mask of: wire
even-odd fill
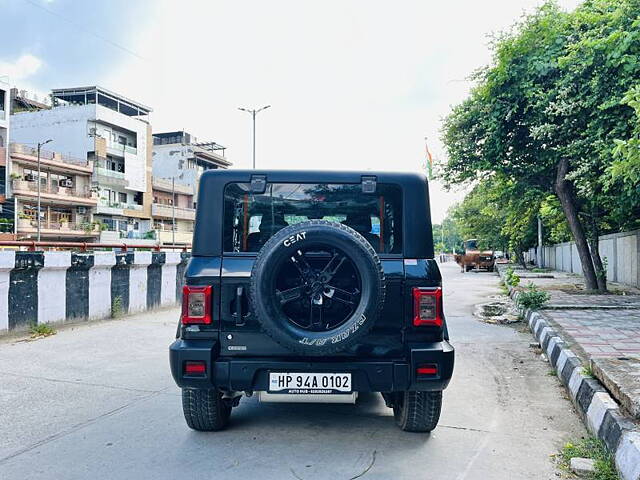
[[[129,54],[146,61],[147,59],[141,56],[135,52],[124,46],[92,31],[84,27],[80,24],[66,17],[65,16],[31,0],[23,0],[27,3],[63,20],[86,33],[99,39]]]

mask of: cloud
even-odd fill
[[[22,81],[32,76],[38,72],[43,65],[43,61],[39,58],[30,54],[24,54],[12,62],[10,61],[4,61],[0,60],[0,75],[5,75],[10,78],[11,82]]]

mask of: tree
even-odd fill
[[[617,204],[617,192],[607,188],[605,172],[610,164],[615,140],[632,138],[634,109],[620,101],[640,79],[640,0],[588,0],[571,13],[562,12],[554,2],[547,3],[532,15],[526,17],[511,31],[495,40],[493,64],[473,75],[477,84],[466,101],[455,107],[443,124],[443,139],[450,158],[440,173],[447,184],[474,181],[499,175],[515,183],[521,193],[532,191],[536,197],[555,195],[577,247],[587,288],[604,290],[606,278],[597,246],[599,232],[616,226],[616,219],[607,208]]]

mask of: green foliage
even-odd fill
[[[120,296],[116,296],[113,301],[112,303],[111,310],[111,314],[112,318],[118,318],[122,316],[124,312],[122,297]]]
[[[524,290],[520,291],[516,301],[518,307],[524,310],[528,309],[537,310],[543,307],[546,302],[550,299],[549,293],[540,289],[530,282]]]
[[[573,221],[582,224],[589,237],[594,239],[598,234],[640,228],[640,0],[590,0],[583,3],[572,12],[564,12],[553,2],[546,3],[533,14],[526,17],[510,31],[494,39],[492,64],[472,75],[476,84],[468,98],[454,108],[443,123],[442,138],[448,152],[448,161],[439,169],[438,176],[449,186],[467,182],[482,190],[482,197],[499,199],[500,211],[482,223],[490,232],[478,230],[487,238],[505,237],[513,250],[536,244],[532,220],[540,214],[547,231],[545,241],[568,241],[567,212],[561,208],[555,193],[556,174],[562,162],[569,161],[567,180],[571,191],[570,199],[578,214]],[[481,203],[471,199],[468,208]],[[490,213],[488,205],[480,214]]]
[[[594,377],[591,365],[587,365],[587,366],[582,367],[582,374],[590,377]]]
[[[56,334],[56,330],[48,323],[42,324],[32,324],[29,329],[32,338],[36,338],[50,336]]]
[[[455,251],[459,252],[462,248],[462,243],[463,239],[457,222],[452,217],[450,212],[441,224],[432,224],[434,244],[436,252],[444,252],[451,253]]]
[[[504,280],[506,285],[513,287],[515,287],[519,285],[520,281],[520,277],[515,273],[513,268],[512,267],[508,267],[505,272]]]
[[[590,437],[588,438],[583,438],[577,442],[569,442],[564,445],[559,457],[560,465],[565,471],[569,471],[571,458],[577,457],[584,458],[589,458],[595,460],[595,472],[590,478],[597,480],[618,480],[619,478],[611,455],[607,450],[603,442],[596,438]]]

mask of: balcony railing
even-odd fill
[[[116,209],[121,210],[125,209],[134,210],[142,210],[144,206],[137,204],[133,204],[121,202],[109,202],[101,199],[98,205],[98,209]]]
[[[87,235],[99,235],[100,231],[99,226],[89,223],[80,223],[58,222],[49,221],[45,218],[43,218],[40,225],[41,231],[45,231],[50,234],[52,230],[60,233],[61,234],[77,234],[77,232],[82,232]],[[36,219],[19,219],[17,227],[18,232],[29,232],[38,227]]]
[[[40,155],[40,160],[45,160],[59,162],[75,166],[84,167],[89,167],[90,165],[88,160],[74,157],[51,151],[45,150],[41,150]],[[10,154],[20,154],[30,156],[37,160],[37,148],[18,143],[10,143]]]
[[[175,212],[175,218],[180,219],[191,220],[195,220],[195,209],[191,208],[177,207],[174,208],[170,205],[161,204],[157,203],[152,203],[152,216],[156,217],[173,218]]]
[[[137,155],[137,147],[130,146],[112,142],[107,142],[107,149],[109,153],[113,153],[119,155],[125,152],[130,154]]]
[[[99,175],[113,178],[118,179],[123,179],[126,177],[125,176],[124,172],[120,172],[106,168],[96,166],[95,168],[95,172]]]
[[[43,185],[41,183],[40,190],[41,194],[52,194],[64,196],[69,196],[83,198],[92,198],[93,196],[92,192],[88,189],[78,189],[71,187],[66,187]],[[36,181],[14,180],[12,184],[13,191],[25,191],[38,192],[38,184]]]

